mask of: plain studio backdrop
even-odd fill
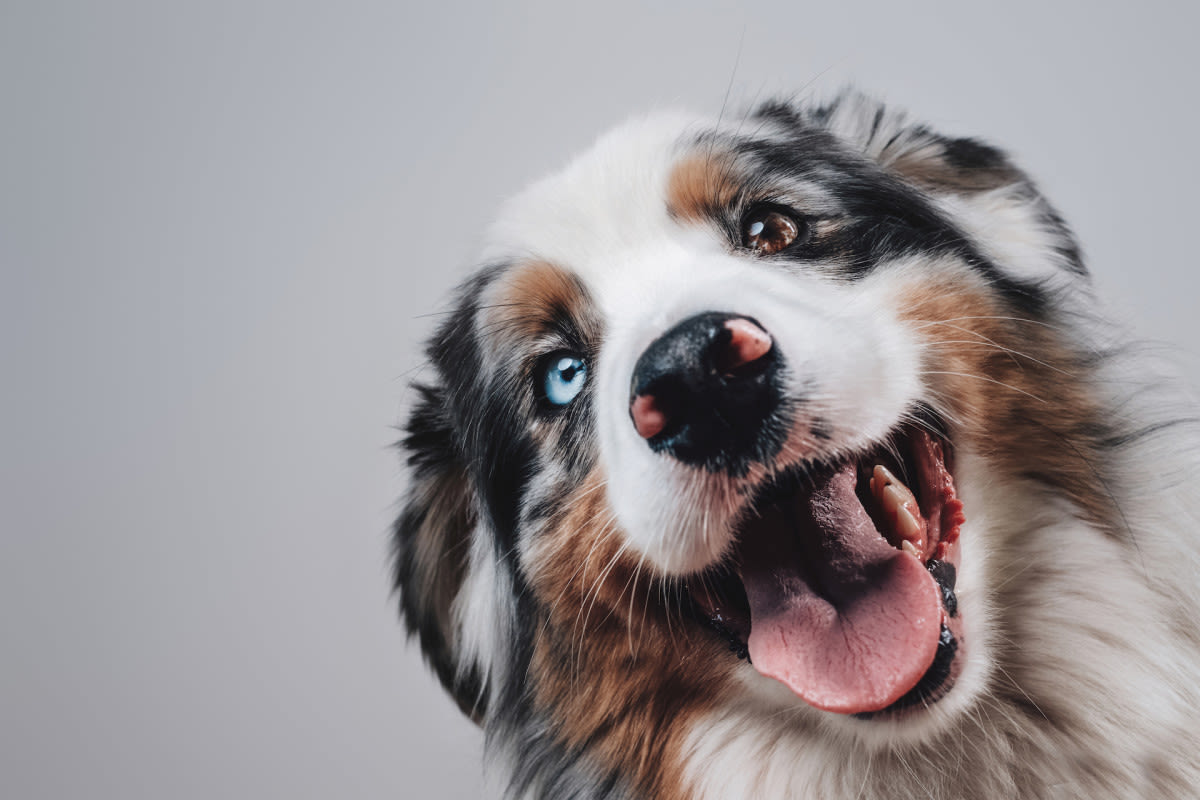
[[[634,112],[679,107],[730,115],[780,92],[825,95],[851,81],[949,132],[986,137],[1009,149],[1032,173],[1080,234],[1101,292],[1141,336],[1177,347],[1186,377],[1196,380],[1199,189],[1196,6],[1161,1],[1118,9],[1095,3],[609,3],[574,9],[563,3],[74,3],[6,1],[0,9],[0,796],[7,798],[471,798],[495,796],[480,774],[481,737],[443,694],[403,635],[389,590],[388,531],[404,481],[392,443],[423,361],[419,344],[436,323],[450,287],[466,273],[500,200],[586,146],[599,132]]]

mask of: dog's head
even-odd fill
[[[1113,519],[1088,452],[1105,434],[1086,387],[1086,358],[1074,352],[1056,314],[1085,284],[1076,245],[1053,210],[1001,152],[974,140],[943,137],[859,96],[810,109],[775,103],[726,124],[669,116],[654,116],[616,129],[563,171],[533,186],[507,205],[489,239],[486,266],[469,280],[428,348],[433,377],[421,385],[406,439],[413,484],[397,530],[397,574],[405,619],[448,690],[498,737],[520,739],[524,760],[580,758],[594,775],[621,774],[638,786],[661,789],[685,760],[690,725],[712,709],[736,705],[803,729],[839,732],[868,744],[876,734],[927,736],[963,713],[992,683],[996,631],[1008,623],[993,610],[988,548],[1011,551],[1033,496],[1060,499],[1101,530]]]

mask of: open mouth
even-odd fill
[[[955,590],[959,529],[964,519],[951,474],[949,446],[945,439],[916,424],[903,426],[886,444],[837,463],[805,466],[772,482],[755,500],[752,513],[741,525],[730,558],[687,582],[698,615],[761,673],[782,682],[807,703],[827,711],[868,717],[937,701],[947,693],[959,671],[962,628]]]

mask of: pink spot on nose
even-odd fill
[[[772,339],[770,334],[746,318],[733,318],[725,321],[725,328],[731,333],[731,338],[720,358],[718,366],[724,371],[729,371],[756,361],[764,356],[772,349]]]
[[[653,395],[639,395],[631,402],[630,413],[638,434],[642,437],[648,439],[658,434],[666,427],[667,417],[658,406]]]

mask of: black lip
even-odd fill
[[[851,716],[861,719],[872,719],[919,705],[927,705],[935,702],[946,694],[943,690],[950,675],[952,665],[958,649],[958,642],[944,622],[941,627],[938,647],[932,664],[920,681],[907,693],[892,704],[878,711],[857,713]]]

